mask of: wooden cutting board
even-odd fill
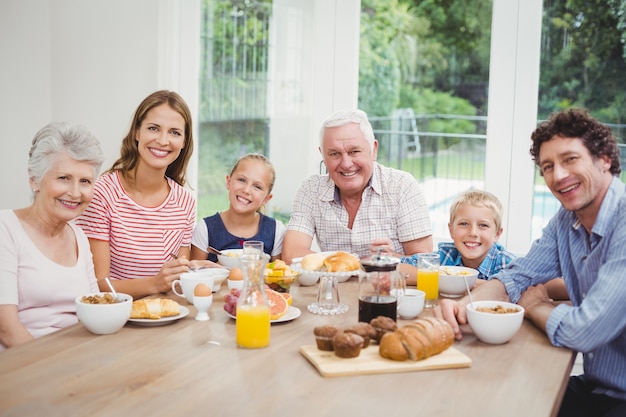
[[[318,370],[322,376],[341,376],[386,373],[419,371],[470,367],[472,362],[470,358],[453,347],[449,348],[442,353],[420,361],[395,361],[381,357],[378,352],[378,345],[372,345],[362,350],[359,356],[355,358],[339,358],[332,352],[319,350],[316,345],[306,345],[300,347],[300,351]]]

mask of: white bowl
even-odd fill
[[[206,268],[198,271],[195,273],[201,273],[210,276],[212,276],[214,281],[212,289],[213,292],[218,292],[220,289],[222,284],[227,278],[229,274],[229,270],[225,268]]]
[[[467,283],[471,291],[475,283],[478,276],[478,271],[472,268],[461,266],[441,266],[439,272],[439,291],[440,295],[451,298],[459,298],[467,293],[465,282],[467,278]]]
[[[75,302],[77,315],[80,322],[91,332],[95,334],[110,334],[115,333],[121,329],[126,323],[130,317],[133,299],[130,295],[119,293],[117,296],[125,300],[123,302],[111,304],[90,304],[82,301],[83,296],[76,297]],[[102,297],[106,294],[111,294],[104,292],[88,294],[84,296],[98,296]]]
[[[467,318],[470,326],[477,337],[483,342],[493,344],[500,344],[508,342],[517,332],[521,326],[524,316],[524,310],[521,306],[508,302],[489,300],[491,301],[476,301],[467,305]],[[476,309],[481,307],[492,308],[497,306],[501,306],[506,309],[516,309],[517,311],[513,313],[494,313],[477,311]]]
[[[225,250],[221,250],[222,255],[217,255],[218,259],[218,263],[225,267],[225,268],[240,267],[239,258],[243,253],[243,249],[229,249]]]

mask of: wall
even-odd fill
[[[4,60],[0,68],[0,124],[3,128],[2,143],[3,153],[0,176],[4,179],[0,185],[0,208],[17,208],[29,204],[30,198],[26,169],[28,148],[36,131],[51,120],[71,120],[85,125],[101,140],[106,156],[103,168],[108,168],[119,154],[119,147],[136,107],[145,96],[158,89],[172,89],[180,92],[194,112],[197,100],[197,64],[193,42],[184,48],[178,46],[186,30],[197,30],[198,24],[192,16],[199,4],[197,0],[106,0],[3,0],[0,4],[0,53]]]

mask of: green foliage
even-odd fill
[[[611,0],[608,5],[606,0],[552,0],[545,2],[542,41],[541,73],[539,97],[539,118],[545,118],[553,111],[575,107],[587,108],[595,116],[609,123],[618,123],[623,119],[624,101],[623,89],[626,82],[626,55],[623,44],[625,23],[623,13],[626,9],[624,0]]]

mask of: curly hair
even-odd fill
[[[530,153],[535,165],[539,166],[541,145],[557,136],[563,138],[579,138],[595,160],[606,155],[611,161],[610,172],[614,175],[619,175],[621,171],[618,144],[609,127],[597,121],[586,110],[578,109],[570,109],[570,110],[553,113],[548,120],[540,123],[531,136],[532,142]]]

